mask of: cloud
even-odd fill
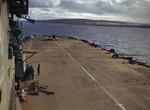
[[[90,3],[89,1],[84,2],[78,1],[75,2],[70,0],[71,1],[67,1],[63,0],[59,5],[59,7],[63,9],[64,10],[69,10],[69,11],[81,13],[82,12],[87,13],[98,14],[96,13],[100,10],[98,9],[100,8],[96,7],[96,3],[98,2],[94,2]],[[99,14],[104,14],[102,12]]]
[[[58,6],[61,1],[62,0],[30,0],[29,5],[30,7],[34,7],[38,8],[36,7],[41,8],[50,7],[54,7]]]
[[[98,19],[119,20],[122,18],[121,20],[136,22],[150,22],[150,0],[30,0],[30,16],[37,19],[44,19],[63,18],[79,18]]]

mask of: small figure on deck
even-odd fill
[[[38,64],[37,71],[38,75],[40,75],[40,64]]]
[[[32,64],[30,67],[30,79],[34,79],[34,70]]]
[[[15,90],[18,92],[21,88],[21,80],[17,80],[15,83]]]
[[[56,40],[56,37],[53,33],[52,38],[54,40]]]
[[[27,95],[24,89],[22,87],[20,90],[20,100],[22,101],[26,101],[26,95]]]
[[[25,80],[29,79],[30,73],[29,69],[29,65],[27,63],[25,73],[24,79],[25,77]]]

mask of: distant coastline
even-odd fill
[[[97,20],[81,19],[54,19],[50,20],[36,20],[35,23],[51,23],[66,24],[78,25],[82,25],[97,26],[107,26],[122,27],[130,27],[145,28],[150,28],[150,24],[132,23],[130,22],[112,21],[102,20]]]

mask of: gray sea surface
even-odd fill
[[[62,24],[42,23],[37,23],[33,24],[25,22],[23,22],[23,36],[38,35],[48,34],[52,35],[52,34],[68,36],[77,37],[81,39],[87,40],[90,42],[96,43],[105,48],[108,49],[114,48],[117,52],[118,53],[123,56],[131,56],[136,60],[140,62],[143,62],[149,65],[150,65],[150,28],[143,28],[129,27],[125,27],[97,26],[92,26],[74,25]]]

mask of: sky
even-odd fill
[[[42,19],[46,20],[53,19],[75,18],[87,19],[100,20],[106,20],[125,21],[143,23],[150,23],[150,0],[29,0],[29,7],[30,5],[29,11],[29,15],[31,18],[40,20]]]

